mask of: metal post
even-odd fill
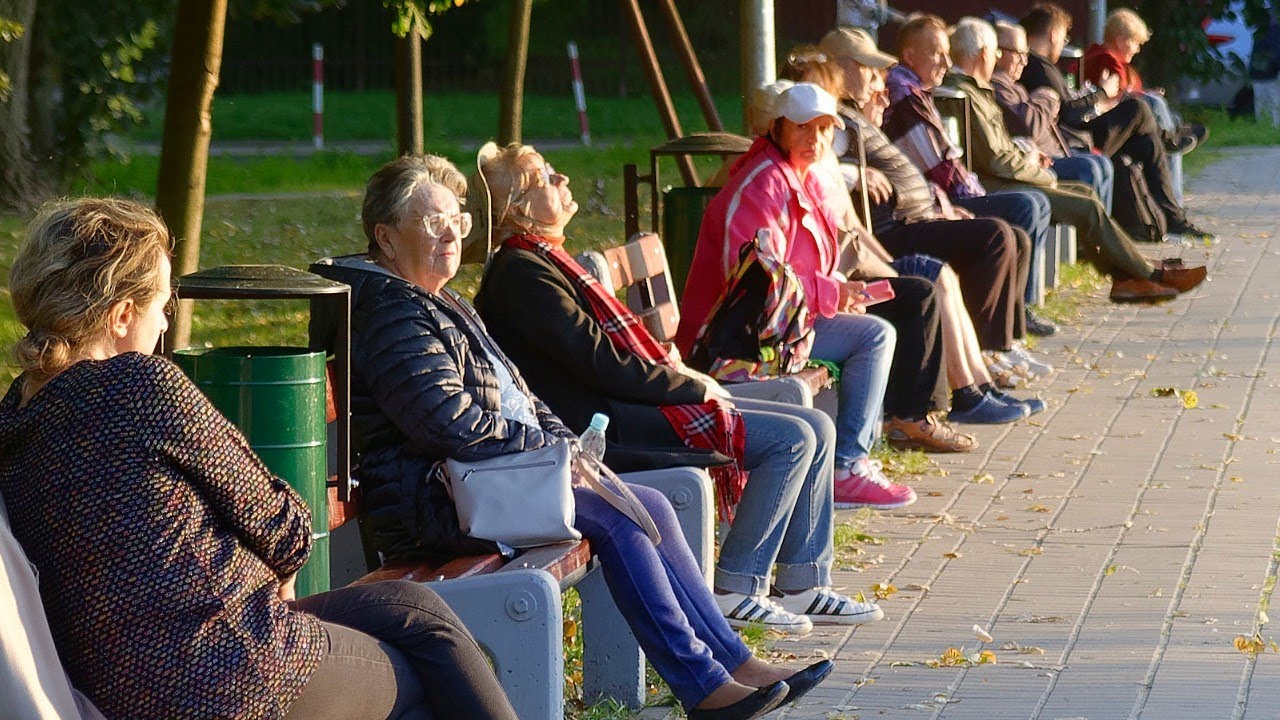
[[[723,131],[724,127],[711,95],[703,72],[691,43],[680,15],[673,0],[659,0],[658,7],[667,25],[684,68],[700,105],[709,130],[716,131]]]
[[[744,129],[746,134],[750,135],[750,103],[756,89],[776,80],[776,44],[774,30],[774,0],[740,0],[741,29],[741,61]]]
[[[314,43],[312,49],[313,91],[313,144],[316,151],[324,148],[323,131],[323,97],[324,93],[323,78],[323,62],[324,58],[323,45],[319,43]]]
[[[1107,15],[1107,4],[1106,0],[1090,0],[1088,7],[1089,18],[1088,27],[1089,34],[1088,38],[1091,43],[1100,43],[1103,41],[1106,17]]]
[[[622,8],[627,17],[650,89],[669,139],[681,138],[683,134],[676,112],[637,0],[621,0]],[[700,184],[692,159],[688,156],[678,156],[676,160],[685,184],[689,186],[696,186]]]

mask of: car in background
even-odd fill
[[[1225,66],[1225,74],[1216,81],[1187,81],[1182,87],[1182,99],[1187,102],[1222,107],[1232,107],[1238,93],[1250,85],[1247,70],[1252,50],[1254,29],[1247,24],[1242,15],[1242,2],[1233,2],[1229,7],[1228,18],[1209,20],[1204,26],[1205,32],[1214,51]]]

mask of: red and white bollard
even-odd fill
[[[582,80],[577,46],[575,42],[570,41],[567,45],[568,54],[572,71],[572,86],[579,118],[580,131],[582,143],[587,146],[591,144],[589,125],[586,111],[585,98]]]
[[[324,145],[323,130],[323,46],[319,43],[314,43],[312,49],[313,91],[313,143],[316,150],[322,150]]]

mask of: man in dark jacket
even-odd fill
[[[1059,126],[1071,147],[1081,150],[1096,148],[1113,159],[1122,154],[1141,164],[1147,184],[1157,204],[1167,217],[1169,233],[1204,237],[1212,235],[1191,223],[1184,209],[1176,199],[1165,141],[1154,114],[1146,102],[1120,93],[1119,76],[1109,75],[1099,80],[1101,86],[1079,94],[1071,92],[1063,75],[1055,64],[1061,55],[1072,20],[1070,15],[1057,4],[1045,2],[1036,4],[1022,19],[1030,52],[1019,82],[1030,92],[1047,86],[1061,98]]]

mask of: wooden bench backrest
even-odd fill
[[[626,244],[601,251],[605,259],[614,291],[625,289],[627,306],[639,317],[653,336],[660,342],[670,342],[674,337],[680,321],[678,303],[672,283],[665,251],[661,239],[654,233],[640,233]]]

